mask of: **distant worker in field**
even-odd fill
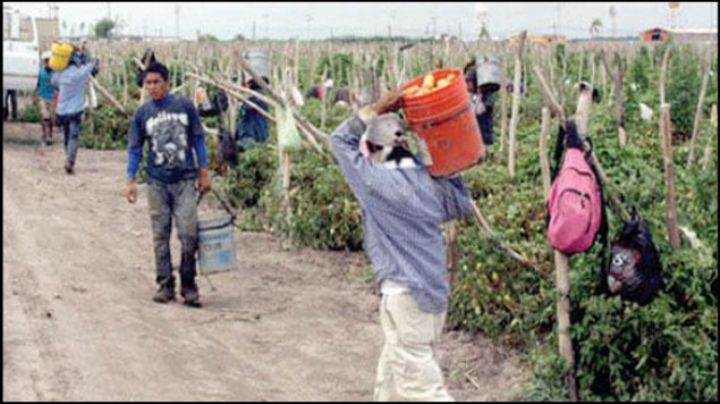
[[[156,282],[159,288],[153,298],[154,302],[167,303],[175,298],[175,278],[172,273],[170,245],[171,225],[174,217],[178,237],[181,243],[181,262],[180,266],[181,294],[185,300],[185,304],[196,307],[200,306],[198,287],[196,283],[197,213],[197,194],[195,184],[196,179],[200,193],[206,193],[211,189],[204,133],[197,110],[189,99],[168,94],[169,76],[167,68],[159,63],[153,63],[146,68],[143,74],[145,87],[151,99],[136,110],[132,119],[129,131],[127,201],[135,203],[137,196],[136,175],[143,156],[143,146],[147,142],[149,146],[146,170],[148,181],[148,200],[153,236],[156,271]]]
[[[66,157],[65,170],[67,174],[73,174],[76,160],[83,113],[85,106],[85,97],[86,87],[91,75],[96,69],[97,61],[91,59],[87,53],[75,51],[71,57],[69,65],[66,69],[52,74],[51,79],[51,84],[59,89],[59,99],[57,107],[57,114],[63,129]],[[83,63],[83,59],[89,62]]]
[[[147,48],[140,61],[144,67],[148,67],[150,64],[158,62],[155,55],[153,50],[151,48]],[[136,69],[136,83],[138,87],[143,88],[143,80],[144,70],[138,66]]]
[[[439,341],[448,308],[449,288],[445,262],[446,258],[441,223],[467,216],[472,212],[471,197],[461,176],[438,179],[431,177],[419,159],[409,152],[403,123],[393,111],[399,109],[402,92],[394,91],[382,96],[378,101],[363,108],[342,123],[332,134],[330,139],[333,153],[352,191],[360,203],[363,212],[364,244],[376,274],[376,284],[381,294],[380,315],[385,341],[377,369],[374,397],[376,401],[453,401],[444,385],[442,373],[435,357],[434,348]]]
[[[45,145],[51,145],[53,128],[55,124],[55,105],[54,100],[56,92],[56,88],[52,85],[51,80],[53,72],[49,65],[51,55],[50,51],[46,51],[41,55],[42,63],[39,72],[37,86],[33,95],[39,109],[41,120],[40,122],[42,130],[42,139]]]
[[[494,94],[499,90],[500,86],[499,77],[489,77],[487,65],[477,65],[474,60],[465,65],[464,72],[465,78],[472,105],[487,153],[489,153],[490,149],[494,142],[493,115],[495,98]]]
[[[3,97],[3,120],[7,121],[9,116],[12,116],[12,120],[15,121],[17,120],[17,90],[13,89],[4,90]],[[11,107],[13,110],[9,111]]]
[[[255,109],[246,103],[242,103],[239,110],[238,121],[236,132],[236,140],[239,152],[242,152],[260,144],[267,144],[269,136],[269,130],[268,121],[266,117]],[[268,113],[269,108],[266,102],[253,94],[248,100],[253,103]],[[262,94],[262,87],[254,79],[250,79],[245,85],[252,90]]]

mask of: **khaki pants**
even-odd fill
[[[54,102],[45,100],[40,98],[38,103],[39,109],[40,114],[42,119],[48,119],[54,121]]]
[[[437,314],[425,313],[421,311],[409,293],[382,295],[380,311],[380,318],[385,337],[385,342],[378,364],[374,395],[374,401],[454,401],[444,386],[442,373],[435,357],[434,347],[438,343],[445,319],[447,313]]]

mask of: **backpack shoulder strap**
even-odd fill
[[[551,173],[551,183],[555,179],[560,169],[562,157],[563,156],[566,133],[565,128],[561,125],[559,125],[558,134],[556,141],[553,158],[555,163]]]

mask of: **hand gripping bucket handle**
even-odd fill
[[[232,211],[229,206],[227,202],[213,189],[210,190],[220,202],[227,213],[231,216],[230,223],[234,226],[237,214]],[[224,227],[228,224],[224,223],[219,225],[207,228],[207,230],[217,229]],[[196,204],[199,205],[201,201],[205,194],[206,193],[199,193]]]

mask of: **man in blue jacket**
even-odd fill
[[[211,190],[204,133],[198,113],[191,101],[184,97],[176,97],[168,92],[168,69],[160,63],[153,63],[145,69],[143,76],[145,87],[152,98],[134,112],[129,131],[127,200],[134,204],[137,198],[136,175],[143,156],[143,145],[147,141],[149,146],[146,170],[148,178],[148,199],[153,235],[156,266],[156,282],[159,288],[153,299],[157,303],[167,303],[175,298],[175,279],[172,273],[170,246],[171,222],[174,217],[181,246],[181,263],[180,267],[181,293],[187,305],[200,307],[198,288],[195,281],[197,237],[197,202],[195,179],[202,194]]]
[[[240,152],[247,150],[257,145],[266,144],[269,136],[269,130],[267,118],[244,102],[240,108],[239,120],[236,132],[237,145]],[[249,100],[267,112],[269,108],[265,102],[256,96],[251,96]],[[246,85],[254,91],[261,93],[263,88],[252,78]]]
[[[57,114],[63,129],[66,154],[65,171],[69,174],[73,174],[78,148],[78,141],[81,129],[82,118],[84,107],[86,86],[96,66],[96,61],[92,60],[83,63],[87,58],[80,53],[74,52],[69,65],[64,71],[52,73],[51,84],[59,89],[59,99],[57,109]]]
[[[403,124],[399,117],[391,112],[399,109],[402,92],[394,91],[383,96],[375,103],[363,108],[340,125],[330,137],[333,153],[352,191],[363,209],[364,247],[370,257],[376,277],[376,284],[381,294],[380,320],[385,336],[385,343],[378,364],[374,395],[376,401],[453,401],[444,386],[442,374],[435,357],[434,347],[438,342],[446,316],[449,297],[449,288],[441,223],[468,215],[472,212],[471,198],[462,178],[458,176],[440,179],[432,178],[419,160],[409,152]]]

